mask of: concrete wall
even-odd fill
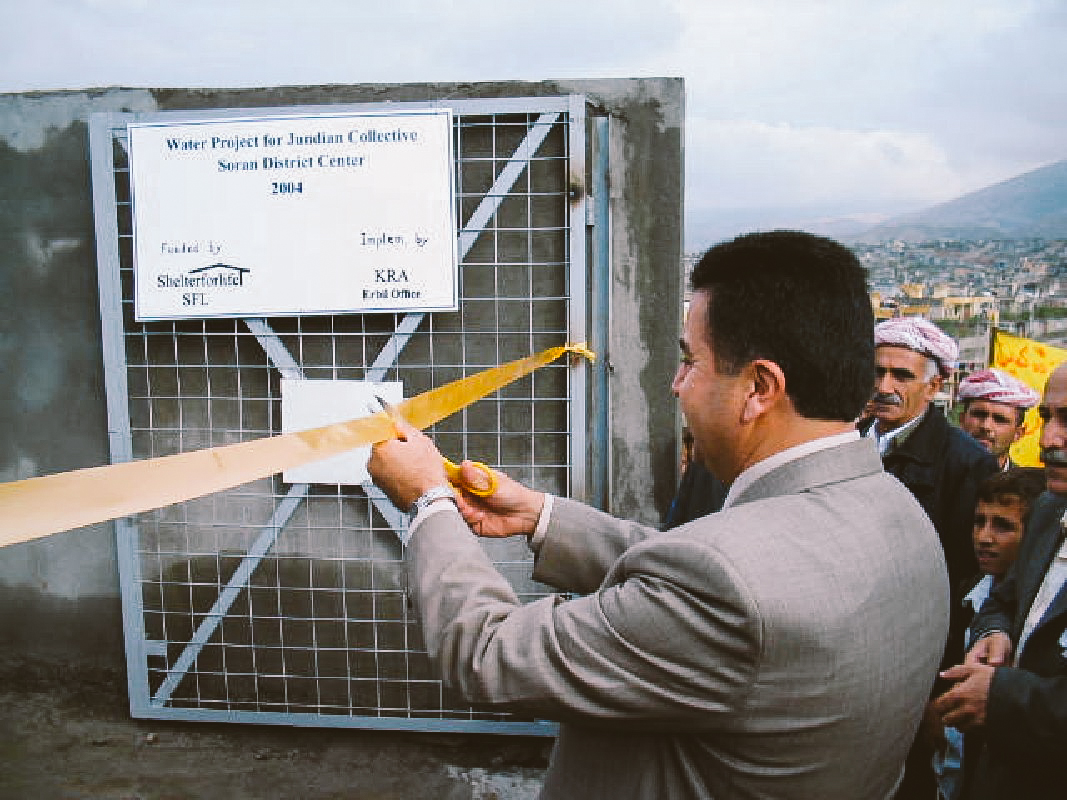
[[[610,170],[612,273],[610,329],[612,478],[609,504],[613,513],[653,523],[660,521],[676,485],[676,408],[669,395],[679,328],[684,87],[680,78],[563,82],[333,86],[224,90],[109,89],[0,96],[0,375],[0,480],[6,481],[106,463],[108,458],[86,125],[90,112],[112,110],[143,111],[423,100],[457,97],[543,96],[580,93],[611,117]],[[0,638],[6,652],[122,665],[122,631],[112,527],[104,524],[0,550]]]

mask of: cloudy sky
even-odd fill
[[[874,219],[935,204],[1067,156],[1067,3],[1058,0],[472,0],[3,0],[0,10],[0,92],[93,87],[228,87],[345,83],[681,76],[686,82],[686,221],[688,250],[755,226],[817,227],[823,221],[847,216]]]

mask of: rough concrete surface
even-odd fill
[[[47,662],[20,660],[0,664],[0,799],[24,800],[234,800],[243,798],[358,799],[525,800],[536,798],[551,742],[538,738],[438,735],[133,720],[127,710],[124,675],[105,669],[73,671]]]

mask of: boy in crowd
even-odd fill
[[[989,476],[980,484],[977,497],[973,535],[973,544],[981,575],[964,600],[976,614],[993,587],[1000,582],[1014,562],[1025,528],[1032,502],[1045,489],[1044,472],[1041,468],[1014,467],[1006,471]]]

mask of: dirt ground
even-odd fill
[[[427,798],[446,800],[531,800],[536,797],[551,744],[550,740],[526,737],[419,734],[135,720],[129,718],[124,677],[120,671],[66,668],[46,663],[23,660],[0,664],[0,798],[23,800],[200,800],[257,798],[313,800],[336,798],[376,800]]]

